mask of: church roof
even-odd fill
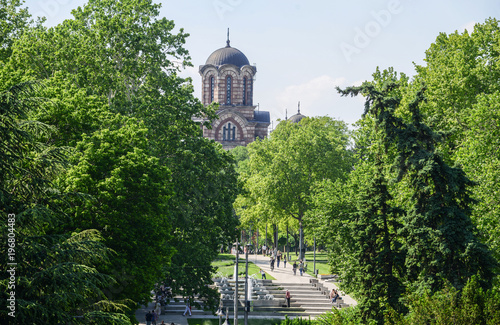
[[[258,122],[265,123],[270,123],[270,113],[267,111],[254,111],[254,120]]]
[[[297,114],[294,115],[287,119],[286,117],[284,118],[293,123],[299,123],[302,119],[306,117],[306,116],[301,114],[300,111],[300,102],[298,102],[298,109]]]
[[[288,120],[289,121],[293,123],[297,123],[301,120],[307,116],[301,115],[300,112],[290,117]]]
[[[206,61],[205,66],[200,66],[200,74],[206,66],[212,65],[218,68],[226,64],[230,64],[235,66],[241,69],[244,66],[250,66],[248,58],[239,50],[235,48],[230,46],[229,31],[228,27],[226,46],[215,51],[210,55]],[[251,67],[255,70],[254,66]]]
[[[246,65],[250,65],[249,61],[245,55],[239,50],[230,46],[227,40],[227,46],[219,49],[213,52],[208,58],[206,62],[206,66],[210,64],[216,66],[221,66],[225,64],[232,64],[240,68]]]

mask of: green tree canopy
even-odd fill
[[[27,119],[29,110],[48,105],[47,101],[38,97],[39,88],[36,84],[28,83],[16,86],[0,94],[0,154],[1,158],[0,173],[0,212],[2,245],[0,250],[3,274],[10,274],[0,281],[3,300],[9,298],[11,292],[15,293],[15,310],[4,308],[0,311],[0,322],[7,324],[24,324],[36,321],[42,323],[63,323],[86,324],[90,322],[124,324],[131,324],[124,314],[128,309],[124,304],[111,301],[105,295],[104,290],[115,282],[113,278],[96,270],[99,265],[108,263],[112,252],[104,245],[102,235],[94,229],[85,229],[68,233],[64,227],[71,219],[61,211],[69,199],[68,193],[58,191],[52,182],[56,174],[63,172],[67,162],[64,148],[54,146],[47,140],[55,129],[51,126]]]
[[[500,232],[500,207],[498,201],[500,191],[499,150],[497,138],[500,123],[497,100],[500,89],[500,25],[498,19],[490,18],[483,23],[476,24],[472,32],[455,33],[449,34],[441,33],[426,52],[425,65],[416,67],[417,73],[414,84],[425,83],[427,102],[421,105],[423,120],[432,127],[444,133],[445,141],[439,147],[447,161],[458,164],[477,185],[472,190],[472,196],[480,202],[473,206],[472,217],[478,227],[481,238],[491,246],[497,259],[500,259],[500,244],[498,240]]]
[[[367,150],[375,157],[371,160],[375,170],[373,181],[366,182],[367,196],[359,199],[358,213],[354,213],[352,234],[355,245],[353,252],[357,258],[361,298],[361,313],[364,320],[373,319],[382,324],[385,298],[391,308],[398,310],[401,287],[397,282],[420,292],[427,290],[435,292],[443,288],[447,280],[457,288],[462,289],[471,276],[478,274],[483,287],[491,286],[496,264],[486,246],[477,239],[470,217],[472,201],[469,189],[473,184],[461,169],[448,166],[436,149],[440,136],[423,123],[419,108],[424,99],[424,88],[417,92],[413,101],[408,103],[409,120],[406,121],[395,114],[401,103],[401,97],[394,89],[399,86],[390,80],[380,85],[366,83],[361,86],[339,91],[344,95],[366,95],[365,114],[372,117],[374,122],[370,124],[374,129],[367,132],[375,135],[373,145]],[[404,197],[407,202],[401,207],[393,197]],[[401,191],[397,184],[402,182],[408,189]],[[378,276],[382,276],[376,283],[383,287],[374,286],[373,281]],[[375,255],[369,256],[370,251],[375,251]]]
[[[243,216],[264,210],[268,216],[275,220],[292,218],[298,221],[301,232],[303,218],[308,211],[312,209],[312,194],[317,183],[325,179],[334,179],[345,178],[352,165],[352,156],[348,148],[350,143],[347,127],[345,123],[326,117],[306,118],[296,124],[288,121],[282,121],[267,139],[256,141],[248,146],[249,154],[249,174],[242,173],[242,179],[245,185],[246,194],[252,204],[245,207],[241,205],[238,214]],[[303,244],[302,233],[300,239]]]
[[[73,17],[52,28],[30,28],[13,39],[10,55],[0,70],[0,83],[4,88],[24,80],[39,80],[46,85],[43,94],[53,102],[49,107],[31,112],[31,118],[57,126],[59,132],[51,134],[50,141],[60,146],[68,146],[75,149],[71,156],[71,168],[58,174],[57,186],[77,194],[66,211],[73,219],[65,229],[69,232],[94,227],[102,231],[105,244],[114,249],[114,263],[100,266],[100,271],[118,277],[121,281],[105,293],[112,298],[131,298],[136,301],[148,299],[152,284],[163,279],[174,251],[186,258],[185,252],[192,254],[192,274],[200,280],[188,287],[183,274],[171,272],[168,281],[182,283],[189,294],[210,292],[205,287],[211,278],[210,263],[218,242],[234,232],[236,222],[233,217],[232,202],[238,193],[234,165],[215,143],[201,139],[201,127],[192,120],[193,116],[214,117],[214,106],[205,107],[194,97],[191,80],[178,77],[178,71],[190,63],[189,54],[183,46],[188,35],[181,29],[176,33],[173,21],[158,17],[160,5],[148,0],[92,0],[83,6],[72,11]],[[183,229],[186,225],[193,229],[192,237],[174,236],[174,229]],[[214,231],[202,233],[193,230],[201,224],[211,225]],[[189,248],[204,249],[195,263],[196,252]],[[181,258],[173,259],[181,265],[185,262]],[[202,162],[210,156],[210,164]],[[186,209],[190,210],[190,215],[183,215]]]

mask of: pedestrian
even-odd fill
[[[266,251],[267,249],[266,245],[263,245],[262,247],[262,251],[264,257],[266,255]]]
[[[286,268],[287,258],[286,257],[286,253],[283,259],[284,268]]]
[[[296,275],[297,265],[297,264],[295,260],[292,266],[292,268],[294,275]]]
[[[147,325],[151,325],[152,317],[152,313],[149,311],[148,311],[145,316],[146,324]]]
[[[159,317],[161,314],[161,305],[160,300],[162,299],[158,299],[155,306],[155,312]]]
[[[278,249],[277,254],[277,266],[279,269],[279,266],[281,258],[281,253]]]
[[[285,298],[286,298],[287,303],[287,307],[290,308],[290,301],[291,295],[289,291],[290,290],[286,290]]]
[[[184,299],[185,303],[185,310],[183,314],[183,316],[186,316],[186,312],[187,314],[189,311],[189,316],[193,315],[191,313],[191,307],[190,303],[189,298],[186,298]]]
[[[274,269],[274,263],[275,261],[273,257],[271,257],[270,264],[271,271],[275,270]]]
[[[260,268],[261,278],[262,279],[268,279],[266,277],[266,273],[261,269]]]
[[[158,323],[156,323],[158,319],[158,315],[153,309],[152,314],[152,325],[156,325]]]
[[[299,265],[299,271],[301,276],[303,275],[304,269],[304,264],[302,260],[300,260]]]

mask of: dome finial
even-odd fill
[[[298,101],[298,114],[300,114],[300,101]]]
[[[229,29],[228,27],[227,34],[227,40],[226,45],[227,43],[226,47],[230,47],[229,33]]]
[[[287,109],[285,109],[285,120],[287,120]]]

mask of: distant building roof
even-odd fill
[[[254,111],[254,120],[258,122],[265,123],[270,123],[270,113],[267,111]]]
[[[301,121],[301,120],[307,116],[300,114],[300,112],[294,115],[289,118],[288,117],[288,121],[292,122],[293,123],[297,123]]]

